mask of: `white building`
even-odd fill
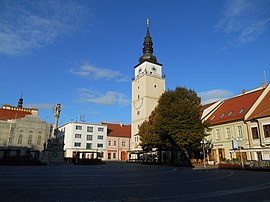
[[[96,158],[94,152],[98,152],[103,160],[107,159],[106,158],[106,148],[107,130],[107,126],[103,124],[93,124],[81,122],[69,122],[57,128],[60,132],[57,138],[61,138],[64,143],[65,158],[73,158],[79,152],[85,152],[86,154],[85,158]],[[93,154],[90,153],[93,152]]]
[[[139,64],[134,67],[134,78],[132,81],[132,113],[131,136],[131,150],[140,150],[140,139],[138,135],[140,123],[141,124],[146,120],[147,120],[151,113],[157,105],[160,97],[165,91],[165,78],[162,74],[162,65],[158,63],[156,58],[153,54],[152,41],[149,30],[149,22],[148,20],[146,35],[144,39],[144,43],[143,54],[139,59]]]
[[[23,151],[31,150],[42,151],[44,148],[44,144],[46,143],[50,133],[51,128],[49,124],[44,121],[42,121],[38,115],[38,110],[36,109],[22,108],[22,98],[20,98],[18,106],[4,105],[0,109],[0,149],[5,150],[9,149],[10,150],[19,151],[20,155],[24,155]],[[3,156],[0,154],[0,158]]]

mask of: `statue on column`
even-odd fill
[[[41,160],[47,163],[63,163],[64,161],[64,152],[63,147],[64,145],[62,141],[61,141],[57,138],[58,128],[58,121],[60,116],[61,108],[61,104],[56,104],[53,109],[55,118],[55,122],[53,125],[52,131],[48,140],[47,144],[47,146],[45,142],[44,147],[44,149],[41,156]]]
[[[58,122],[60,116],[61,108],[61,104],[57,104],[54,106],[54,110],[55,122],[53,125],[53,129],[51,137],[51,139],[55,139],[57,134]]]

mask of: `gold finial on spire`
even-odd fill
[[[149,17],[148,19],[147,17],[146,22],[147,27],[149,27],[150,21]]]

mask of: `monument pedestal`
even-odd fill
[[[64,158],[64,153],[63,146],[59,141],[58,139],[49,139],[48,142],[47,146],[43,146],[45,147],[43,151],[41,153],[40,158],[41,162],[43,162],[49,164],[63,164],[65,163]]]

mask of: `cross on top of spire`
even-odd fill
[[[150,19],[148,17],[146,20],[147,29],[149,27],[150,23]]]

